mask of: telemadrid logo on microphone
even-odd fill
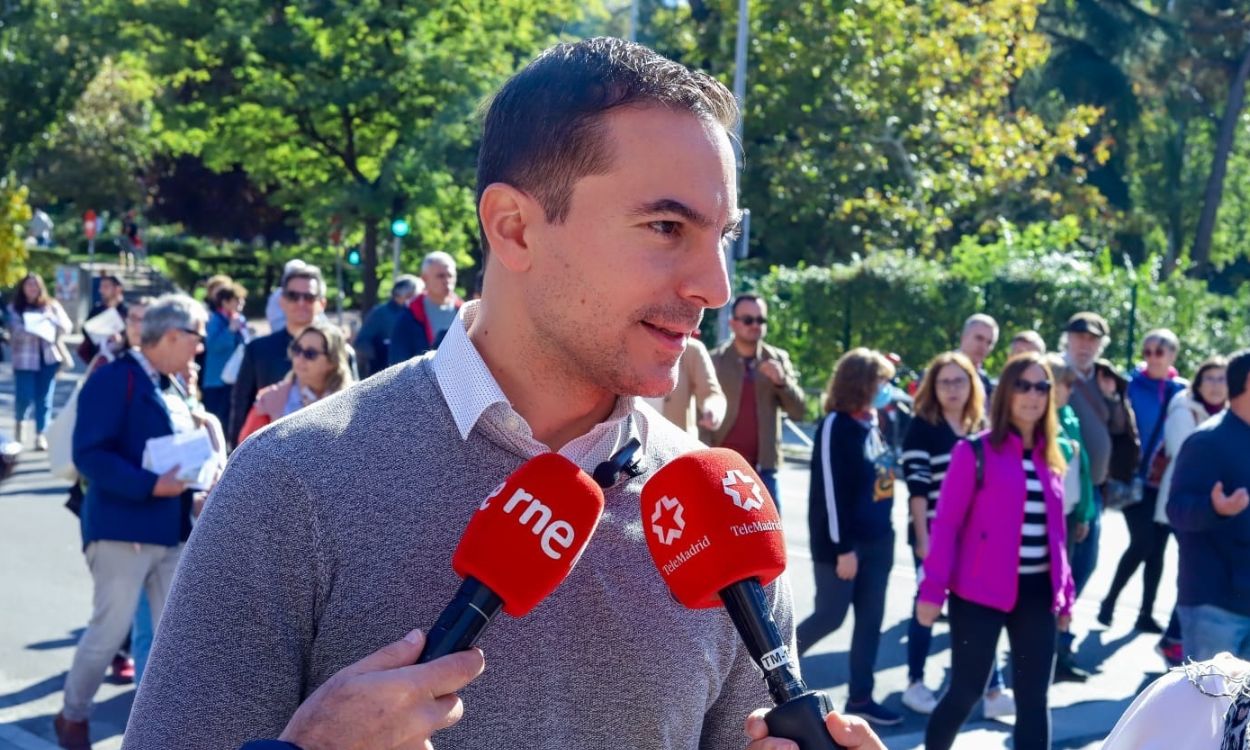
[[[681,537],[686,525],[683,516],[684,509],[678,499],[666,496],[662,496],[656,503],[654,511],[651,517],[651,529],[661,544],[668,546]]]
[[[764,507],[758,484],[752,478],[742,471],[737,469],[729,469],[722,481],[724,493],[732,500],[735,506],[747,511],[753,511]]]

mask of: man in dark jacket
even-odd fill
[[[128,309],[124,299],[124,284],[118,276],[110,274],[100,276],[98,289],[100,301],[92,306],[88,314],[88,320],[114,308],[120,317],[125,321]],[[89,335],[84,335],[83,341],[78,348],[77,353],[84,363],[90,364],[101,349]],[[124,338],[121,334],[116,334],[108,343],[112,351],[119,352],[125,347]]]
[[[414,298],[408,306],[410,315],[397,315],[391,332],[388,359],[390,365],[401,363],[437,347],[459,311],[463,301],[453,292],[457,274],[454,261],[449,254],[442,252],[432,252],[425,257],[422,264],[422,279],[425,284],[425,292]]]
[[[402,315],[408,313],[408,306],[424,286],[421,279],[412,275],[401,275],[393,285],[390,299],[374,307],[366,316],[362,326],[355,338],[355,347],[359,360],[360,374],[363,379],[388,367],[391,336],[397,319]]]
[[[79,642],[64,688],[64,707],[53,723],[61,747],[89,750],[88,720],[91,704],[107,668],[129,632],[141,591],[146,591],[154,626],[160,618],[184,541],[190,534],[191,496],[175,468],[159,475],[142,467],[148,439],[194,430],[197,423],[187,403],[187,395],[170,375],[187,368],[204,340],[207,314],[202,304],[182,294],[158,298],[145,315],[140,346],[103,367],[84,383],[78,402],[79,413],[73,436],[73,459],[88,486],[81,515],[84,549],[94,586],[92,619]]]
[[[292,369],[288,351],[292,339],[323,312],[325,305],[325,286],[320,270],[312,266],[303,266],[287,274],[282,281],[282,291],[279,303],[285,315],[286,327],[255,339],[246,345],[243,358],[231,396],[230,417],[227,436],[233,444],[236,440],[244,421],[260,390],[281,380]]]
[[[1206,660],[1225,650],[1243,659],[1250,659],[1250,568],[1247,564],[1247,552],[1250,548],[1250,451],[1250,349],[1244,349],[1231,356],[1227,370],[1230,407],[1198,428],[1183,444],[1176,461],[1166,512],[1177,534],[1179,545],[1179,581],[1178,604],[1185,656],[1198,660]]]

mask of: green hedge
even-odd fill
[[[1181,277],[1160,281],[1153,267],[1137,269],[1110,266],[1105,255],[1092,261],[1064,252],[1032,254],[991,265],[975,265],[978,274],[970,274],[955,258],[940,262],[895,252],[828,267],[772,268],[765,274],[738,279],[742,289],[759,292],[769,303],[769,341],[790,351],[806,388],[823,388],[837,358],[849,347],[861,345],[899,354],[907,365],[919,369],[934,355],[957,346],[964,319],[976,312],[987,312],[1001,324],[1001,339],[987,365],[992,372],[1005,362],[1010,336],[1025,328],[1039,331],[1052,349],[1057,348],[1063,324],[1074,311],[1094,310],[1106,317],[1112,329],[1112,343],[1106,355],[1122,367],[1136,359],[1145,331],[1162,326],[1174,330],[1183,342],[1178,367],[1188,378],[1201,360],[1211,353],[1227,353],[1250,345],[1250,288],[1243,288],[1237,297],[1209,293],[1204,283]]]

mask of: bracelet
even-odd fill
[[[297,745],[287,741],[270,739],[248,741],[238,750],[303,750]]]

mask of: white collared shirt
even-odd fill
[[[478,302],[472,301],[463,305],[433,357],[432,366],[437,382],[463,440],[467,440],[475,426],[528,458],[550,452],[550,448],[534,438],[531,427],[512,406],[468,336],[468,329],[478,312]],[[648,429],[647,411],[637,409],[637,397],[617,397],[616,406],[605,421],[597,424],[587,433],[565,444],[558,452],[589,473],[610,457],[632,437],[637,437],[646,450]]]
[[[169,376],[170,388],[162,388],[161,381],[161,375],[144,355],[139,348],[132,348],[129,353],[136,360],[155,387],[158,396],[166,406],[175,433],[182,433],[194,431],[196,426],[191,409],[180,386],[175,378]]]

